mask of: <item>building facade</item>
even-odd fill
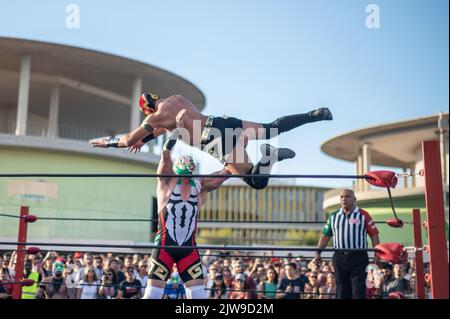
[[[141,123],[142,117],[137,106],[139,97],[144,91],[156,92],[162,97],[178,94],[186,96],[201,110],[205,107],[205,98],[202,92],[190,82],[172,73],[151,65],[124,57],[77,47],[37,41],[0,37],[0,173],[156,173],[160,146],[153,142],[143,148],[141,153],[132,154],[120,149],[97,149],[89,146],[89,139],[120,134],[135,128]],[[31,214],[41,217],[151,219],[153,212],[153,199],[156,195],[156,179],[106,178],[0,178],[0,214],[19,216],[20,206],[29,206]],[[53,220],[41,220],[29,225],[29,239],[34,240],[93,242],[149,242],[152,237],[151,222],[96,222]],[[18,220],[12,217],[0,216],[0,239],[17,240]]]

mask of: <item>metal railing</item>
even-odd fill
[[[113,130],[108,130],[91,127],[83,127],[68,125],[58,125],[58,134],[57,138],[72,139],[72,140],[87,141],[96,138],[110,136],[114,136],[119,133]],[[46,121],[28,121],[26,135],[31,136],[36,136],[46,138],[48,137],[48,125]],[[0,126],[0,133],[11,134],[15,134],[16,124],[16,119],[7,119],[4,126]],[[161,141],[155,142],[153,141],[143,146],[140,152],[149,153],[155,153],[155,145],[159,145]]]

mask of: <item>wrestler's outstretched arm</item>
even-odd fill
[[[142,125],[133,131],[126,134],[118,138],[109,139],[91,140],[90,145],[94,147],[109,148],[107,147],[121,148],[125,148],[130,147],[139,148],[147,142],[159,136],[164,134],[168,130],[161,128],[149,129]]]
[[[225,176],[223,178],[219,177],[211,178],[202,178],[201,181],[202,191],[206,192],[210,192],[220,187],[222,183],[226,181],[232,173],[225,168],[221,170],[216,172],[214,172],[210,175],[221,175]]]
[[[109,139],[95,140],[90,141],[91,146],[96,147],[100,147],[105,148],[109,147],[120,148],[125,148],[132,147],[138,143],[142,141],[148,142],[150,140],[155,138],[160,135],[164,134],[168,130],[161,128],[161,121],[165,117],[159,112],[147,115],[147,116],[139,127],[132,131],[118,138]]]
[[[128,147],[128,151],[131,152],[135,153],[139,152],[143,145],[144,145],[148,142],[169,131],[166,129],[160,128],[156,128],[152,131],[154,132],[148,135],[148,136],[132,145],[133,146]]]

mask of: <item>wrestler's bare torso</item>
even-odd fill
[[[187,131],[189,135],[189,141],[187,141],[188,136],[183,136],[183,140],[190,145],[192,145],[200,140],[194,142],[194,136],[199,139],[205,125],[207,117],[199,112],[195,106],[187,99],[179,95],[174,95],[165,99],[161,99],[156,102],[156,107],[157,111],[147,116],[143,123],[144,124],[148,124],[155,128],[162,128],[170,131],[176,128],[181,128]]]
[[[194,105],[187,99],[179,95],[175,95],[164,99],[156,100],[156,112],[147,116],[142,124],[148,124],[159,131],[157,135],[163,134],[164,130],[171,131],[176,128],[180,128],[180,135],[182,141],[189,145],[200,148],[201,139],[202,133],[208,117],[200,113]],[[230,155],[229,160],[226,165],[231,173],[236,174],[245,174],[253,165],[244,149],[244,156],[243,160],[235,161],[233,151]],[[259,127],[261,124],[243,121],[244,130],[251,126]],[[244,139],[240,142],[244,143]]]

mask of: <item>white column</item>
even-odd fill
[[[370,146],[368,143],[364,143],[366,144],[363,144],[362,155],[363,168],[363,172],[364,174],[370,171],[371,165],[371,159]],[[370,191],[370,184],[366,182],[363,185],[364,191]]]
[[[403,183],[403,188],[405,188],[405,189],[410,187],[408,181],[409,178],[412,178],[410,177],[403,176],[405,177],[402,177]],[[408,168],[404,167],[403,166],[402,171],[404,174],[408,173]]]
[[[26,133],[27,120],[28,110],[29,90],[30,84],[31,62],[31,55],[24,55],[21,60],[20,74],[19,85],[19,90],[17,111],[16,126],[15,135],[25,135]]]
[[[58,136],[58,116],[59,112],[60,90],[60,85],[56,83],[52,85],[50,95],[49,116],[48,120],[48,124],[47,137],[52,138],[57,138]]]
[[[440,146],[441,160],[442,172],[444,189],[446,189],[446,185],[448,184],[448,163],[447,159],[448,149],[448,135],[449,126],[448,119],[445,118],[443,113],[439,113],[438,125],[439,131]]]
[[[412,188],[416,187],[416,176],[414,175],[410,177],[410,182],[408,186],[410,187],[408,188]],[[415,172],[415,167],[413,164],[410,168],[410,170],[411,172]]]
[[[354,163],[355,165],[355,175],[359,175],[359,168],[358,157],[357,157]],[[354,191],[357,192],[358,192],[360,182],[359,179],[356,179],[354,182]]]
[[[134,129],[140,125],[140,115],[141,113],[138,106],[140,96],[142,93],[142,77],[136,77],[133,82],[132,95],[131,109],[130,124],[130,131],[134,130]]]
[[[363,170],[363,163],[362,152],[360,149],[359,152],[357,159],[357,175],[364,175],[365,173]],[[357,191],[362,191],[364,187],[365,182],[366,184],[365,180],[358,179],[357,181],[358,183],[358,187]]]

